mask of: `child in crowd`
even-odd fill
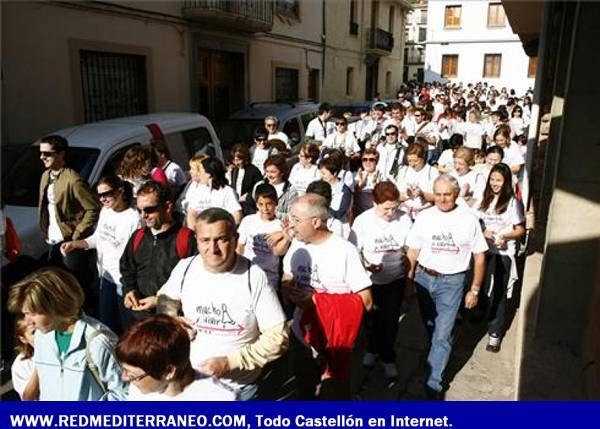
[[[18,353],[11,367],[11,372],[13,388],[18,394],[21,400],[37,400],[39,397],[39,384],[37,372],[32,358],[34,353],[33,344],[33,339],[34,329],[22,317],[16,321],[15,332],[15,342]]]
[[[257,186],[255,193],[257,213],[244,217],[239,227],[238,231],[239,237],[238,241],[237,252],[262,268],[267,275],[270,285],[278,290],[280,275],[279,269],[280,265],[279,257],[275,255],[268,239],[271,234],[282,231],[281,221],[276,218],[276,211],[278,203],[277,193],[275,189],[271,184],[263,183]]]

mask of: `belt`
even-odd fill
[[[441,277],[448,276],[453,276],[463,274],[465,273],[465,271],[456,273],[448,274],[441,273],[435,270],[427,268],[420,264],[418,264],[418,268],[419,268],[424,272],[429,275],[433,277],[438,277],[443,276]]]
[[[418,266],[423,272],[434,277],[438,277],[444,275],[435,270],[427,268],[420,264],[418,264]]]

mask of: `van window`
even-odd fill
[[[309,112],[311,113],[306,113],[301,116],[301,120],[305,131],[305,133],[308,126],[309,122],[317,116],[317,112]]]
[[[126,152],[131,148],[135,146],[139,146],[139,144],[132,144],[117,150],[112,154],[110,156],[108,160],[103,168],[101,173],[99,177],[110,176],[108,175],[117,174],[122,160]]]
[[[208,129],[202,127],[193,129],[182,132],[183,138],[188,151],[191,157],[201,153],[205,153],[212,156],[216,155],[215,149],[212,143],[212,138]]]
[[[168,147],[171,158],[171,160],[180,166],[185,170],[187,170],[190,157],[191,157],[184,139],[184,137],[181,132],[178,132],[165,135],[165,139]]]
[[[290,145],[293,146],[301,142],[301,132],[299,123],[297,118],[290,118],[285,124],[283,128],[283,132],[287,135],[290,141]]]

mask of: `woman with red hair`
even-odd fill
[[[121,365],[123,381],[129,382],[129,400],[154,401],[230,401],[236,399],[235,393],[216,379],[196,372],[190,364],[190,341],[188,333],[178,319],[165,315],[157,315],[135,322],[121,337],[116,348],[116,356]]]

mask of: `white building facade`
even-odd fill
[[[425,54],[425,44],[427,36],[427,0],[415,0],[410,3],[414,10],[408,13],[405,33],[406,43],[404,59],[405,60],[403,80],[406,82],[412,80],[419,82],[423,82],[424,78]]]
[[[533,88],[536,64],[535,58],[530,59],[525,53],[519,37],[513,33],[500,1],[452,1],[440,0],[428,2],[428,24],[425,59],[425,82],[445,81],[469,83],[486,82],[499,88],[515,89],[517,95],[521,95],[529,88]]]

